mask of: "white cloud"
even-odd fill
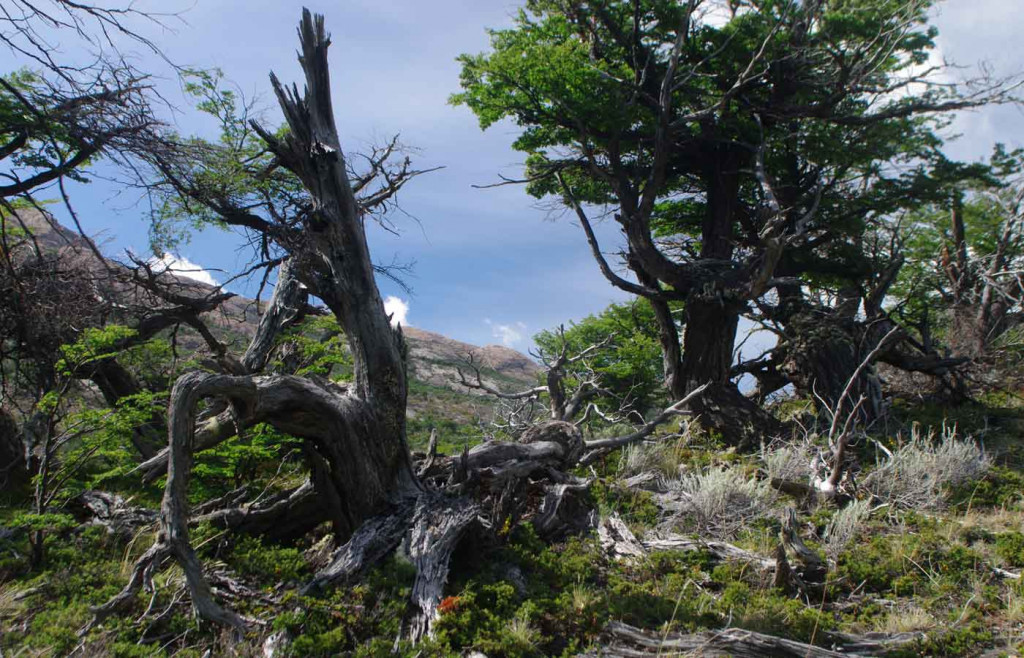
[[[492,326],[492,334],[495,338],[499,339],[504,346],[511,347],[522,340],[523,336],[520,329],[525,329],[525,324],[521,322],[516,322],[517,328],[512,326],[497,324]]]
[[[715,4],[705,8],[699,22],[705,25],[715,28],[720,28],[729,23],[732,19],[732,13],[728,6],[721,4]]]
[[[219,282],[205,269],[183,257],[179,257],[166,252],[162,257],[152,257],[147,262],[157,274],[168,270],[178,276],[189,279],[212,286],[220,286]]]
[[[938,46],[928,51],[928,58],[925,62],[918,64],[909,64],[900,71],[895,74],[894,79],[900,81],[908,81],[909,83],[888,94],[880,96],[885,101],[897,101],[912,95],[922,94],[930,89],[932,85],[941,84],[947,84],[954,82],[943,51]]]
[[[387,297],[384,301],[384,306],[385,312],[391,316],[391,325],[396,326],[401,323],[404,326],[408,326],[407,320],[407,316],[409,309],[409,304],[400,298],[392,295]]]

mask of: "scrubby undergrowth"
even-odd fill
[[[481,546],[468,539],[456,553],[433,637],[415,646],[400,639],[415,571],[400,553],[353,586],[337,588],[316,599],[296,593],[331,551],[326,529],[292,544],[273,544],[250,538],[234,538],[210,526],[196,527],[193,539],[217,594],[257,625],[241,640],[193,619],[181,571],[173,566],[156,576],[156,591],[141,594],[130,616],[113,617],[81,638],[78,631],[90,621],[91,609],[121,590],[134,559],[153,542],[150,528],[126,535],[80,525],[70,514],[37,520],[9,505],[0,519],[0,648],[5,656],[393,655],[457,655],[473,649],[489,656],[578,655],[599,646],[610,621],[666,634],[736,627],[824,646],[838,644],[842,634],[915,633],[889,654],[910,656],[975,655],[990,647],[1013,653],[1024,628],[1024,588],[1018,575],[1024,564],[1024,480],[1011,453],[985,454],[974,440],[948,430],[934,434],[916,430],[908,440],[879,436],[858,445],[852,500],[795,497],[771,487],[772,477],[812,477],[800,460],[815,456],[816,439],[766,448],[754,457],[722,450],[711,437],[695,435],[656,441],[609,456],[595,466],[591,500],[603,518],[621,518],[640,541],[655,547],[640,558],[617,559],[593,535],[570,537],[554,544],[540,540],[529,524],[510,526],[503,543]],[[722,560],[711,550],[658,550],[656,539],[669,537],[727,541],[750,554],[774,560],[786,508],[795,508],[798,534],[828,567],[824,577],[797,592],[778,585],[773,571],[744,560]],[[200,458],[198,484],[209,496],[238,461],[217,453]],[[61,528],[48,536],[45,566],[29,571],[26,532],[34,522]],[[266,484],[279,487],[289,476],[287,466],[262,476]],[[258,432],[244,446],[224,447],[245,455],[261,449]],[[153,493],[135,491],[137,502],[154,505]]]

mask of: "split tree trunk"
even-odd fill
[[[255,333],[246,351],[241,360],[242,366],[248,373],[262,372],[268,363],[277,338],[283,330],[300,319],[308,298],[306,290],[296,277],[295,267],[290,259],[285,259],[278,268],[278,278],[268,306],[261,316]]]

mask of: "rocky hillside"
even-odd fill
[[[470,355],[490,375],[491,383],[501,386],[508,385],[514,388],[534,385],[540,370],[535,362],[521,353],[505,346],[491,345],[480,347],[448,338],[442,335],[413,327],[408,327],[403,330],[409,347],[410,365],[410,375],[423,383],[466,391],[465,387],[454,385],[458,380],[457,367]]]
[[[490,419],[492,400],[484,393],[459,385],[458,369],[470,354],[481,368],[485,382],[506,390],[515,390],[535,385],[540,370],[537,364],[524,354],[500,345],[476,346],[416,327],[406,327],[404,332],[409,348],[410,400],[409,417],[415,421],[410,428],[414,435],[427,432],[432,424],[441,423],[459,425],[476,424]],[[238,296],[228,300],[217,310],[203,316],[222,340],[234,349],[241,351],[255,331],[263,305],[250,298]],[[16,221],[32,234],[41,251],[83,258],[92,258],[85,242],[76,232],[35,210],[21,210]],[[208,294],[212,286],[179,276],[178,281],[198,296]],[[185,340],[188,346],[198,346],[201,342]]]

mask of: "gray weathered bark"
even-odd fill
[[[278,279],[268,306],[261,316],[257,329],[241,361],[246,372],[251,373],[262,372],[266,366],[277,338],[283,330],[295,322],[301,315],[307,301],[308,295],[306,290],[296,277],[291,260],[284,260],[278,268]]]
[[[328,305],[346,333],[354,363],[354,383],[347,389],[298,377],[231,376],[190,373],[180,378],[172,391],[169,412],[169,453],[160,534],[145,559],[152,564],[168,554],[184,569],[195,608],[201,617],[237,627],[245,625],[238,616],[220,607],[213,599],[189,540],[187,494],[194,442],[197,405],[205,398],[216,397],[229,400],[232,418],[263,419],[281,431],[306,440],[313,467],[313,484],[339,539],[346,542],[368,519],[421,494],[411,468],[405,434],[406,378],[402,330],[392,330],[376,284],[361,216],[349,181],[333,117],[327,60],[328,37],[321,18],[304,11],[299,31],[306,90],[301,98],[296,87],[286,91],[272,75],[272,83],[291,131],[283,139],[256,127],[280,162],[300,179],[312,198],[311,210],[305,218],[304,243],[281,245],[295,251],[295,277]],[[145,579],[134,576],[125,592],[110,604],[129,599]],[[265,359],[265,349],[253,349],[252,363]],[[267,319],[268,324],[280,323],[281,315]]]
[[[579,658],[642,658],[646,656],[693,656],[731,658],[835,658],[882,655],[924,640],[927,636],[924,632],[882,633],[869,633],[862,635],[822,632],[820,638],[828,643],[829,647],[814,645],[738,628],[705,631],[691,634],[666,633],[644,630],[613,620],[605,630],[601,644],[583,654]]]
[[[640,658],[646,656],[696,656],[731,658],[845,658],[862,654],[835,651],[827,648],[736,628],[690,634],[681,634],[646,631],[620,622],[611,622],[605,631],[605,640],[598,648],[581,655],[588,657],[605,657]]]

